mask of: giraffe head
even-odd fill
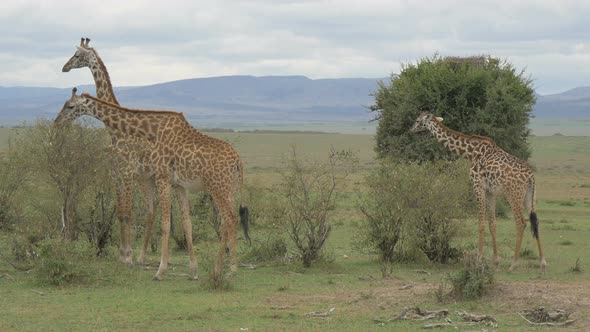
[[[428,129],[429,124],[433,118],[441,122],[443,121],[443,118],[439,117],[435,117],[432,112],[421,112],[419,116],[416,120],[413,126],[411,127],[410,132],[414,133],[417,132],[423,131]]]
[[[77,46],[77,49],[75,53],[62,68],[62,72],[68,72],[72,69],[87,67],[90,67],[92,63],[96,62],[96,55],[93,50],[93,49],[88,46],[90,39],[88,38],[81,38],[80,46]]]
[[[71,98],[65,102],[63,107],[54,121],[54,124],[58,125],[62,125],[63,123],[70,122],[85,114],[89,114],[89,111],[93,105],[93,101],[89,99],[84,97],[84,95],[78,96],[77,94],[76,96],[77,88],[73,88]]]

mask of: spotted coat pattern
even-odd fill
[[[149,147],[141,140],[118,131],[109,130],[111,138],[112,174],[115,179],[116,189],[117,214],[120,222],[120,261],[132,265],[133,259],[131,232],[132,216],[132,195],[133,181],[137,182],[143,194],[144,204],[147,210],[146,231],[142,248],[138,263],[143,264],[145,260],[148,244],[151,237],[155,215],[155,179],[153,175],[153,167],[148,163]],[[106,66],[96,50],[88,45],[90,41],[88,38],[82,38],[80,44],[74,54],[62,68],[62,72],[68,72],[73,69],[88,67],[95,81],[96,94],[98,98],[117,105],[119,104],[114,92]]]
[[[171,190],[174,189],[181,203],[182,223],[189,249],[191,275],[196,278],[197,263],[192,248],[192,238],[187,191],[206,191],[210,193],[218,209],[222,219],[221,232],[221,243],[215,267],[214,276],[220,278],[227,247],[231,258],[230,273],[237,272],[236,235],[237,216],[233,210],[234,199],[243,184],[243,164],[238,153],[229,143],[206,135],[198,131],[187,122],[182,113],[166,111],[154,111],[132,110],[93,97],[87,94],[76,95],[74,88],[71,99],[67,101],[54,122],[58,125],[70,121],[82,115],[90,115],[103,122],[110,130],[141,139],[151,146],[147,164],[153,166],[152,170],[159,195],[162,213],[162,255],[159,269],[154,278],[159,280],[167,269],[168,261],[168,248],[170,229]]]
[[[489,217],[489,229],[492,238],[494,259],[495,263],[499,262],[498,250],[496,240],[496,228],[495,203],[497,194],[503,191],[512,209],[516,224],[516,245],[511,270],[515,267],[519,256],[526,222],[522,212],[525,205],[535,217],[536,194],[534,174],[527,163],[513,156],[500,148],[488,137],[472,135],[466,135],[450,129],[442,124],[442,118],[434,117],[432,113],[423,112],[417,119],[410,131],[415,132],[427,130],[448,150],[469,160],[471,164],[470,173],[474,192],[478,203],[479,219],[479,255],[483,256],[484,235],[486,211],[487,206]],[[542,271],[544,271],[546,264],[537,230],[536,237]]]

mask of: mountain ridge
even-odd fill
[[[264,76],[238,75],[185,79],[142,86],[129,86],[115,87],[115,92],[121,104],[131,108],[182,110],[189,119],[200,122],[205,126],[218,125],[222,126],[243,122],[258,123],[263,122],[282,123],[316,121],[367,122],[375,116],[368,111],[368,106],[375,102],[372,94],[377,90],[379,81],[388,82],[389,78],[336,78],[314,79],[299,75],[287,76]],[[54,117],[71,94],[71,88],[33,87],[0,87],[0,124],[6,125],[25,120],[31,120],[39,116]],[[537,102],[534,108],[534,115],[538,118],[590,118],[590,87],[577,87],[557,94],[537,95]],[[80,85],[77,90],[95,94],[94,85]]]

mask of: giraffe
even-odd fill
[[[155,217],[155,180],[150,166],[145,162],[149,149],[138,140],[125,134],[111,130],[111,146],[114,153],[113,164],[113,174],[117,181],[116,191],[117,197],[117,212],[120,223],[120,260],[125,263],[132,264],[133,258],[131,234],[132,214],[132,196],[133,180],[137,180],[144,199],[144,205],[147,209],[146,232],[140,255],[137,261],[140,265],[144,263]],[[88,67],[94,79],[97,98],[119,105],[106,67],[95,49],[89,46],[90,38],[81,38],[81,42],[75,53],[62,68],[62,72],[68,72],[72,69]]]
[[[536,240],[540,259],[541,273],[545,272],[546,263],[541,245],[537,215],[535,211],[536,199],[536,192],[534,175],[529,165],[498,147],[490,138],[482,136],[470,136],[450,129],[442,123],[443,119],[435,116],[429,112],[422,112],[411,127],[410,132],[417,132],[427,130],[447,149],[469,160],[471,165],[470,176],[478,204],[479,218],[479,256],[483,257],[483,249],[486,209],[486,202],[489,215],[489,230],[491,234],[493,246],[494,263],[498,264],[499,260],[496,235],[495,198],[502,189],[512,209],[516,225],[516,247],[510,270],[514,269],[519,258],[523,235],[526,224],[523,214],[523,205],[531,209],[529,215],[533,236]]]
[[[89,115],[99,120],[113,131],[139,138],[150,143],[150,164],[154,166],[154,174],[160,199],[162,220],[162,251],[160,265],[154,279],[160,281],[167,268],[169,255],[168,246],[170,226],[171,189],[175,190],[181,205],[181,222],[188,243],[190,276],[197,278],[197,263],[192,246],[192,238],[187,191],[206,191],[210,193],[218,209],[222,219],[221,230],[221,243],[214,270],[214,278],[221,277],[224,258],[227,250],[231,257],[230,274],[237,272],[236,235],[237,218],[233,210],[234,197],[241,189],[243,182],[243,164],[237,152],[229,143],[206,135],[196,130],[187,122],[182,113],[167,111],[155,111],[133,110],[95,98],[87,94],[77,95],[74,87],[71,98],[64,105],[54,122],[58,126],[84,115]]]

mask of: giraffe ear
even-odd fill
[[[436,117],[434,118],[440,122],[444,121],[443,120],[443,118],[441,117]]]

